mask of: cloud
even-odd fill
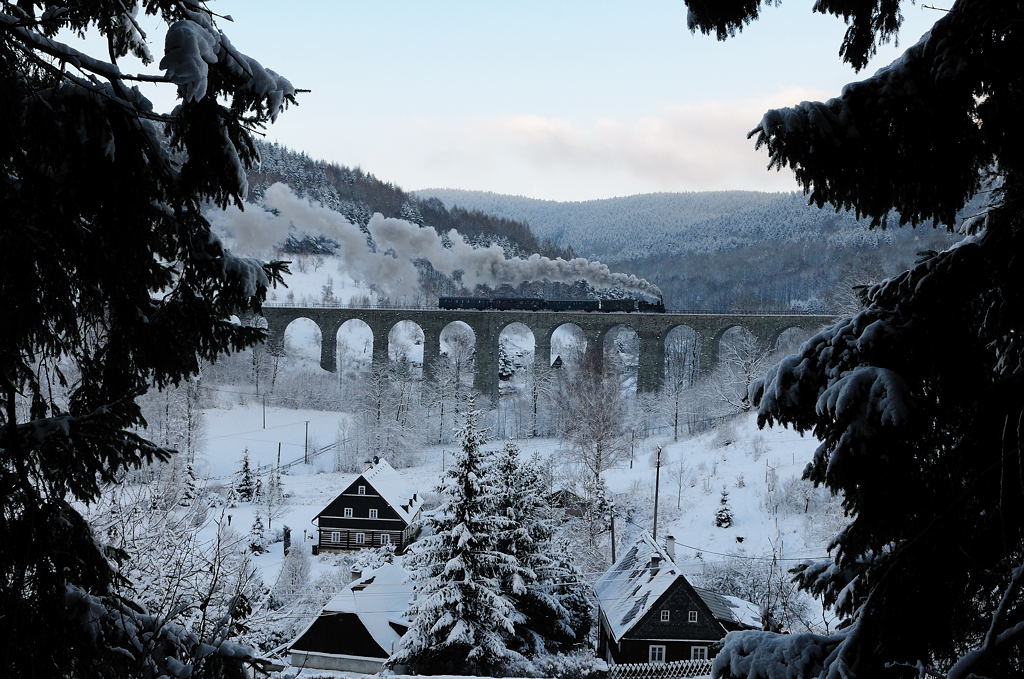
[[[755,127],[766,110],[793,104],[802,100],[824,98],[824,93],[791,87],[768,97],[728,102],[712,101],[667,107],[656,113],[630,121],[603,119],[582,125],[563,119],[531,115],[513,116],[481,123],[471,132],[476,149],[490,148],[502,154],[508,163],[524,163],[535,172],[557,181],[558,175],[573,176],[576,183],[586,182],[602,191],[619,185],[618,195],[638,191],[724,190],[732,189],[788,190],[795,187],[790,173],[768,172],[765,151],[755,151],[746,134]]]

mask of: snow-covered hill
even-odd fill
[[[649,280],[661,288],[669,307],[695,309],[805,309],[811,311],[834,311],[843,304],[836,297],[849,296],[849,287],[887,277],[911,265],[920,251],[944,249],[959,237],[930,227],[870,230],[866,222],[858,222],[851,214],[808,206],[803,195],[788,193],[726,192],[664,193],[577,202],[542,201],[518,196],[448,189],[426,189],[416,195],[439,199],[450,207],[461,206],[528,223],[535,232],[586,257],[596,257],[618,269]]]

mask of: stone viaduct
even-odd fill
[[[699,338],[699,371],[707,373],[717,364],[720,339],[730,328],[739,327],[746,329],[764,346],[774,348],[783,332],[792,328],[812,331],[833,321],[834,316],[808,315],[681,313],[631,313],[471,310],[272,306],[266,304],[263,309],[268,331],[268,343],[272,350],[283,351],[285,328],[296,319],[305,318],[315,322],[321,332],[321,368],[333,372],[337,370],[337,333],[343,323],[355,319],[365,322],[373,334],[372,361],[376,366],[388,360],[389,332],[400,321],[413,321],[424,333],[423,349],[424,375],[428,374],[433,360],[440,354],[440,334],[452,322],[461,321],[471,328],[475,336],[474,387],[484,394],[495,396],[498,390],[498,343],[502,329],[513,323],[520,322],[532,331],[535,339],[534,361],[551,361],[551,336],[560,325],[574,324],[583,330],[589,352],[600,349],[608,332],[620,326],[632,327],[639,339],[638,392],[653,392],[661,387],[664,374],[665,342],[670,331],[679,326],[691,328]]]

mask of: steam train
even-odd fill
[[[548,300],[540,298],[496,298],[474,297],[440,297],[438,304],[440,309],[456,310],[461,309],[511,311],[561,311],[584,312],[618,312],[665,313],[665,306],[662,300],[654,302],[632,298],[614,299]]]

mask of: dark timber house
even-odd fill
[[[408,628],[409,622],[405,616],[414,591],[408,574],[401,566],[392,563],[364,573],[331,599],[316,618],[298,635],[289,648],[291,666],[299,668],[323,669],[373,674],[381,671],[383,663],[393,652],[398,641]]]
[[[594,583],[599,609],[598,655],[613,664],[654,663],[708,659],[714,654],[716,645],[729,631],[760,628],[760,611],[753,603],[693,587],[674,564],[673,538],[667,538],[668,548],[662,548],[646,533]]]
[[[312,520],[318,525],[318,552],[350,551],[392,543],[398,552],[402,552],[415,536],[415,522],[419,519],[423,502],[422,496],[384,459],[375,460],[374,465],[361,474],[339,495]]]

